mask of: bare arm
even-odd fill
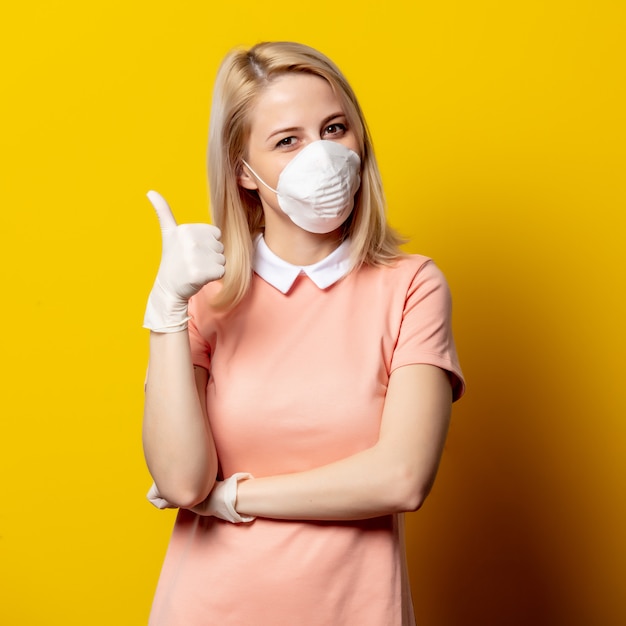
[[[150,333],[150,359],[146,384],[146,392],[143,427],[143,445],[148,468],[162,497],[175,506],[190,507],[205,499],[213,486],[217,472],[217,457],[207,418],[206,405],[206,387],[209,373],[203,368],[193,367],[187,330],[173,333]]]
[[[339,520],[362,519],[396,512],[417,510],[429,493],[435,478],[447,432],[450,415],[452,394],[447,374],[433,365],[409,365],[395,370],[390,379],[383,413],[379,440],[373,447],[339,461],[305,472],[241,481],[238,486],[236,509],[240,514],[280,519]]]
[[[217,462],[215,448],[207,419],[206,400],[207,370],[193,367],[187,326],[189,299],[206,284],[223,276],[225,263],[219,229],[207,224],[188,224],[178,225],[166,200],[155,191],[149,191],[148,197],[156,212],[160,225],[162,241],[161,261],[155,282],[149,297],[143,326],[150,329],[150,358],[146,383],[146,393],[143,428],[143,441],[146,460],[160,496],[172,505],[190,507],[204,500],[212,488],[216,478]]]

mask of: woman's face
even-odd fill
[[[326,80],[311,74],[294,72],[280,76],[273,80],[257,99],[250,115],[250,134],[247,146],[246,160],[250,166],[269,186],[276,189],[280,173],[291,159],[310,143],[321,139],[337,141],[358,154],[360,150],[356,136],[350,127],[342,105]],[[244,165],[238,182],[244,188],[257,190],[267,217],[268,211],[280,217],[284,216],[278,205],[276,195],[259,182]]]

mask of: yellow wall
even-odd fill
[[[25,2],[0,9],[0,159],[2,307],[2,354],[0,444],[0,624],[15,625],[137,625],[145,622],[173,516],[155,511],[143,498],[150,481],[141,456],[140,427],[147,335],[141,328],[143,308],[159,259],[159,228],[143,193],[154,186],[170,200],[180,221],[206,218],[205,141],[211,83],[219,60],[232,45],[265,39],[296,39],[320,48],[337,61],[357,89],[370,124],[386,184],[392,223],[414,238],[410,249],[432,255],[448,275],[455,299],[455,327],[470,393],[458,404],[438,483],[424,510],[410,517],[408,542],[417,612],[422,626],[616,626],[626,624],[626,496],[626,424],[624,407],[625,155],[624,3],[617,0],[556,1],[315,2],[241,0],[237,3],[151,1]]]

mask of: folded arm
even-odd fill
[[[236,505],[237,512],[243,515],[282,519],[341,520],[362,519],[397,512],[418,510],[433,485],[446,437],[451,409],[452,394],[448,376],[443,370],[431,365],[408,365],[395,370],[390,378],[382,419],[379,440],[373,447],[336,462],[304,472],[241,481],[238,486]],[[202,514],[202,504],[195,510]]]

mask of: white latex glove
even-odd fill
[[[147,195],[155,210],[160,223],[162,239],[162,256],[156,279],[148,300],[143,326],[157,332],[176,332],[186,329],[188,320],[187,307],[189,298],[199,291],[205,284],[223,277],[225,260],[223,253],[223,245],[219,240],[221,233],[217,227],[207,224],[177,224],[169,206],[163,197],[155,191],[150,191]]]
[[[197,514],[205,516],[213,516],[223,520],[235,523],[250,522],[256,518],[252,516],[246,516],[240,515],[236,510],[237,488],[239,480],[250,479],[254,477],[248,473],[237,473],[223,481],[217,481],[208,497],[200,504],[190,509]],[[148,500],[156,507],[160,509],[171,508],[177,508],[166,500],[162,498],[154,482],[147,495]]]

